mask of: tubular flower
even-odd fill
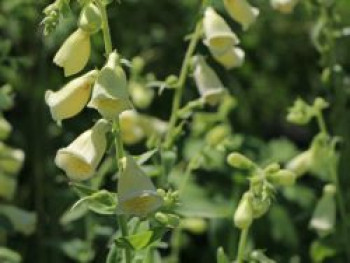
[[[124,168],[120,176],[118,183],[118,199],[119,203],[117,212],[121,214],[125,214],[138,216],[142,217],[147,215],[155,211],[162,205],[163,201],[161,197],[157,192],[155,187],[150,179],[141,169],[136,163],[132,157],[128,156],[129,157],[124,157],[122,161]]]
[[[60,122],[61,120],[70,118],[80,113],[87,103],[89,99],[91,94],[92,86],[98,74],[98,70],[92,70],[84,75],[75,79],[71,81],[67,84],[60,90],[56,92],[50,90],[46,91],[45,98],[46,103],[50,108],[52,118],[56,121]]]
[[[127,82],[125,72],[119,64],[118,60],[118,56],[116,52],[112,52],[109,56],[108,60],[106,64],[101,70],[93,89],[92,97],[87,107],[95,108],[104,118],[109,119],[113,119],[117,117],[120,113],[124,111],[132,108],[131,101],[130,103],[127,87]]]
[[[228,70],[234,68],[242,66],[242,65],[244,61],[245,55],[244,51],[241,48],[233,47],[222,53],[223,54],[219,53],[211,52],[211,53],[216,61],[222,65]]]
[[[244,229],[248,228],[251,224],[253,220],[253,211],[252,207],[251,202],[252,197],[250,193],[245,193],[242,198],[238,205],[236,212],[235,210],[234,219],[234,223],[237,228]]]
[[[297,177],[300,177],[309,171],[310,171],[311,168],[313,163],[313,155],[311,150],[306,150],[308,151],[305,151],[295,157],[286,165],[286,169],[293,171]]]
[[[128,110],[123,112],[120,114],[120,125],[122,137],[124,143],[129,144],[135,144],[139,142],[146,136],[140,124],[140,120],[139,115],[136,111],[132,110]]]
[[[106,148],[106,134],[109,128],[109,125],[107,121],[101,118],[92,128],[86,131],[80,135],[67,147],[59,150],[56,155],[55,162],[58,167],[65,171],[67,175],[70,179],[79,181],[88,179],[92,177],[105,152]]]
[[[257,8],[250,6],[248,2],[245,0],[224,0],[224,4],[226,8],[227,11],[234,20],[241,24],[244,30],[247,30],[256,19],[259,14],[259,10]]]
[[[69,76],[77,73],[81,71],[86,65],[89,59],[91,50],[90,35],[89,33],[79,28],[73,33],[68,37],[56,54],[53,60],[55,64],[64,69],[64,75]]]
[[[213,52],[220,54],[230,49],[234,45],[238,45],[239,41],[236,35],[232,31],[223,18],[212,8],[208,7],[205,12],[203,23],[205,38],[206,38],[204,42],[209,48]]]
[[[194,73],[193,75],[198,89],[200,94],[204,100],[204,101],[213,106],[218,104],[225,93],[224,87],[222,83],[216,74],[209,66],[205,61],[205,59],[201,56],[194,56]]]
[[[298,2],[300,0],[271,0],[271,4],[272,8],[280,12],[285,14],[289,14],[293,12],[294,8]]]

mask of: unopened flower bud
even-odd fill
[[[238,67],[242,66],[245,56],[245,52],[240,48],[237,47],[233,47],[228,49],[223,53],[217,53],[214,51],[210,50],[212,55],[216,61],[226,68],[228,70]]]
[[[310,170],[310,169],[312,165],[312,160],[313,158],[312,153],[309,149],[308,151],[305,151],[295,157],[286,165],[286,169],[293,171],[297,177],[300,177]]]
[[[257,8],[250,6],[247,0],[224,0],[225,7],[227,11],[234,20],[241,24],[244,30],[247,30],[256,19],[259,14],[259,10]]]
[[[102,19],[100,11],[96,5],[92,3],[90,3],[84,7],[81,12],[78,23],[79,28],[91,34],[93,34],[100,30],[102,23]]]
[[[321,97],[317,97],[314,102],[313,106],[319,111],[320,111],[329,107],[329,103],[322,98]]]
[[[270,208],[271,202],[270,198],[266,198],[262,200],[263,199],[256,198],[252,198],[251,205],[253,212],[253,216],[254,218],[258,218],[264,215],[268,210]]]
[[[245,229],[249,227],[251,224],[253,220],[253,211],[251,205],[251,198],[252,198],[250,193],[245,193],[239,203],[234,215],[234,222],[235,226],[241,229]]]
[[[274,173],[280,170],[281,168],[279,164],[277,163],[273,163],[264,168],[265,173],[270,174],[270,173]]]
[[[289,170],[283,169],[284,170],[280,170],[274,173],[269,174],[267,178],[271,183],[282,186],[292,186],[295,182],[296,176],[293,172]]]
[[[8,137],[12,130],[11,124],[2,116],[0,116],[0,140],[4,140]]]
[[[229,136],[231,132],[231,130],[230,126],[225,124],[221,124],[221,125],[216,126],[209,131],[206,135],[205,140],[209,145],[213,147],[218,145],[219,144]]]
[[[202,218],[185,218],[181,220],[181,228],[182,228],[194,234],[200,234],[204,233],[207,229],[207,222]]]
[[[256,165],[249,159],[245,156],[239,153],[235,152],[228,155],[227,160],[228,164],[229,164],[233,167],[240,169],[249,170],[255,169],[256,167]]]
[[[164,225],[167,225],[169,221],[168,216],[165,214],[161,212],[157,212],[155,215],[155,219],[159,222]]]
[[[90,34],[83,30],[79,28],[73,33],[68,37],[56,54],[53,60],[55,64],[64,69],[65,76],[69,76],[77,73],[81,71],[86,65],[89,59],[91,50]]]

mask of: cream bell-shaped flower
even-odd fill
[[[232,47],[223,53],[219,53],[211,52],[211,53],[215,60],[223,66],[228,70],[238,67],[242,66],[242,65],[244,61],[245,55],[244,51],[240,48],[236,47]]]
[[[227,11],[234,20],[241,24],[244,30],[247,30],[256,19],[259,14],[259,10],[257,8],[250,6],[250,4],[246,1],[248,0],[224,0],[224,4],[226,8]]]
[[[215,53],[222,53],[229,49],[234,45],[238,45],[239,41],[237,37],[233,32],[225,21],[212,7],[208,7],[205,12],[203,21],[203,25],[205,37],[204,43]]]
[[[92,177],[106,150],[106,134],[109,129],[109,124],[107,120],[101,119],[91,128],[80,135],[67,147],[59,150],[56,155],[55,162],[58,167],[65,171],[68,177],[73,180],[80,181],[88,179]]]
[[[91,50],[90,35],[89,33],[79,28],[69,36],[58,51],[55,56],[53,60],[55,64],[64,69],[64,75],[69,76],[77,73],[81,71],[86,65],[89,59]]]
[[[271,4],[272,8],[284,14],[288,14],[292,13],[296,5],[299,1],[300,0],[271,0]]]
[[[140,115],[134,110],[127,110],[123,112],[119,116],[121,132],[123,142],[129,145],[135,144],[139,142],[143,139],[144,139],[146,135],[143,129],[140,124]]]
[[[157,210],[162,205],[163,201],[162,197],[158,194],[154,185],[149,177],[144,173],[131,156],[127,156],[122,159],[123,166],[124,166],[119,179],[117,188],[118,190],[118,204],[117,213],[122,214],[132,215],[142,217],[146,216],[151,213]]]
[[[125,73],[123,69],[120,65],[118,61],[119,60],[117,52],[112,52],[109,56],[108,60],[105,66],[102,68],[96,81],[93,90],[92,97],[88,105],[88,106],[97,110],[104,118],[109,119],[113,119],[117,117],[120,113],[124,111],[132,108],[132,106],[129,97],[127,86],[127,81]]]
[[[193,75],[199,92],[204,101],[210,105],[214,106],[218,104],[226,92],[222,83],[214,71],[211,69],[202,56],[195,56],[193,59],[194,67],[194,71]]]
[[[46,91],[45,98],[46,104],[50,107],[50,111],[53,119],[58,122],[61,122],[62,120],[70,118],[80,113],[88,102],[91,94],[92,86],[96,79],[98,74],[98,70],[93,70],[71,81],[58,91],[54,92],[50,90]]]

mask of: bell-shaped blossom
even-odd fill
[[[109,124],[105,119],[100,119],[92,128],[86,131],[80,135],[67,147],[59,150],[56,155],[55,162],[58,167],[65,171],[68,177],[73,180],[79,181],[88,179],[92,177],[106,150],[106,134],[109,129]]]
[[[244,61],[245,55],[244,51],[240,48],[236,47],[233,47],[222,53],[211,52],[215,60],[223,66],[228,70],[238,67],[242,66],[242,65]]]
[[[208,7],[205,12],[203,22],[203,26],[205,37],[204,43],[209,47],[211,51],[217,53],[217,54],[222,53],[229,49],[234,45],[238,44],[239,42],[238,38],[233,32],[225,21],[212,7]]]
[[[118,55],[116,52],[112,52],[109,56],[108,60],[106,64],[101,70],[99,75],[95,83],[93,90],[92,97],[88,105],[88,106],[97,110],[104,118],[109,119],[115,119],[120,113],[124,111],[133,108],[130,101],[127,86],[127,81],[125,73],[123,69],[120,65]]]
[[[117,213],[137,216],[144,217],[160,208],[163,203],[162,197],[158,194],[154,185],[151,180],[142,170],[131,156],[126,156],[122,161],[123,165],[123,169],[120,175],[117,188],[118,190],[118,204]]]
[[[285,14],[289,14],[292,13],[296,5],[299,1],[300,0],[271,0],[271,4],[272,8],[280,12]]]
[[[52,117],[55,121],[60,122],[65,119],[71,118],[81,112],[88,102],[91,95],[92,86],[98,74],[98,70],[93,70],[83,75],[74,79],[67,84],[62,88],[55,92],[50,90],[46,91],[45,100],[50,109]]]
[[[89,59],[91,51],[90,34],[79,28],[67,38],[61,47],[56,54],[53,60],[55,64],[64,69],[64,75],[69,76],[77,73],[81,71],[86,65]]]
[[[226,8],[227,11],[234,20],[241,24],[244,30],[247,30],[256,19],[259,14],[259,10],[256,8],[251,6],[247,1],[248,0],[224,0],[224,4]]]
[[[213,106],[218,104],[221,100],[224,94],[225,94],[225,90],[223,85],[221,81],[213,70],[211,69],[202,56],[195,56],[193,60],[194,64],[194,72],[193,74],[196,85],[201,96],[204,100],[208,104]]]

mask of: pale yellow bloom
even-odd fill
[[[243,62],[244,62],[245,54],[243,50],[234,46],[223,53],[219,53],[211,52],[215,60],[223,66],[228,70],[234,68],[242,66]]]
[[[132,108],[127,88],[127,81],[125,73],[118,61],[118,56],[116,52],[112,52],[109,56],[108,60],[106,64],[101,70],[99,75],[95,83],[93,90],[92,97],[87,107],[95,108],[104,118],[109,119],[113,119],[117,117],[120,113],[124,111]]]
[[[140,117],[138,113],[134,110],[126,110],[120,114],[120,125],[122,138],[124,143],[129,144],[134,144],[139,142],[146,137],[145,133],[141,125],[140,124]]]
[[[292,13],[296,5],[299,1],[300,0],[271,0],[271,5],[273,8],[274,9],[282,13],[287,14]]]
[[[205,37],[204,43],[214,52],[218,53],[222,53],[229,49],[234,45],[240,43],[237,37],[232,31],[228,25],[225,21],[212,7],[208,7],[205,12],[203,21],[203,25]]]
[[[246,1],[248,0],[224,0],[224,3],[227,11],[234,20],[241,24],[244,30],[247,30],[256,19],[259,14],[259,10],[257,8],[250,6],[250,4]]]
[[[205,59],[201,56],[194,56],[194,71],[193,75],[199,92],[201,96],[204,100],[206,102],[210,105],[217,105],[220,101],[225,93],[224,87],[222,83],[216,74],[209,66],[205,61]]]
[[[55,162],[58,167],[65,171],[67,175],[70,179],[79,181],[88,179],[92,177],[106,150],[106,134],[109,129],[109,125],[107,121],[101,118],[92,128],[86,131],[80,135],[67,147],[61,149],[57,152]]]
[[[65,76],[69,76],[77,73],[81,71],[86,65],[89,59],[91,50],[90,35],[89,33],[79,28],[73,33],[68,37],[56,54],[53,60],[55,64],[64,69]]]
[[[163,200],[158,194],[155,187],[152,182],[150,178],[146,175],[136,163],[132,157],[128,156],[122,160],[124,168],[120,176],[118,183],[118,207],[117,212],[123,214],[133,215],[142,217],[147,215],[157,210],[163,204]]]
[[[92,86],[98,74],[98,70],[92,70],[84,75],[75,79],[71,81],[58,91],[54,92],[50,90],[46,91],[45,98],[46,103],[50,107],[50,111],[53,119],[58,122],[65,119],[70,118],[76,115],[81,112],[87,103],[89,99],[91,94]]]
[[[1,173],[0,174],[0,198],[3,198],[7,200],[12,200],[14,196],[16,190],[17,184],[16,179],[5,174]]]

